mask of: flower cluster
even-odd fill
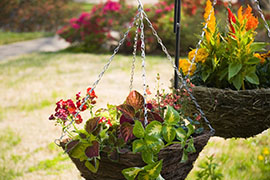
[[[55,113],[50,116],[49,119],[50,120],[57,120],[60,124],[65,125],[65,122],[70,121],[75,121],[75,123],[79,124],[83,122],[83,120],[80,114],[79,113],[84,111],[89,108],[90,108],[96,103],[95,98],[97,98],[96,93],[95,95],[94,89],[91,93],[91,88],[88,88],[87,91],[88,96],[89,94],[89,98],[85,103],[85,98],[81,98],[80,92],[76,94],[76,104],[72,101],[74,100],[69,99],[65,101],[62,99],[56,103]]]
[[[261,53],[264,49],[267,43],[259,43],[255,42],[256,29],[258,26],[258,18],[253,15],[251,6],[249,6],[245,9],[241,6],[237,13],[237,17],[228,7],[228,26],[229,31],[225,35],[221,35],[216,22],[215,13],[211,1],[207,0],[204,17],[205,21],[204,25],[207,24],[207,29],[205,29],[205,36],[198,50],[194,49],[189,52],[188,59],[179,61],[180,68],[184,74],[189,74],[197,85],[204,85],[210,87],[240,89],[250,89],[260,87],[264,87],[269,85],[267,73],[269,71],[268,60],[270,53]],[[192,65],[193,59],[196,64]]]

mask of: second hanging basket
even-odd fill
[[[192,88],[192,93],[197,100],[198,103],[202,108],[206,116],[215,130],[215,135],[226,138],[237,137],[246,138],[254,136],[262,132],[270,127],[270,89],[266,89],[244,90],[237,91],[226,89],[209,88],[207,87],[198,86]],[[196,111],[196,107],[191,102],[190,109],[194,112]]]

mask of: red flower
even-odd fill
[[[97,98],[97,97],[94,90],[93,91],[92,88],[88,88],[87,90],[87,94],[90,95],[90,98]],[[91,93],[91,89],[92,91]]]
[[[235,33],[235,30],[232,23],[236,23],[236,19],[234,15],[230,9],[228,8],[227,7],[228,13],[228,17],[230,26],[232,33]]]
[[[78,124],[82,123],[83,119],[82,119],[81,115],[78,114],[77,117],[78,118],[74,121]]]
[[[76,103],[78,110],[80,108],[82,104],[81,101],[77,101]],[[84,104],[81,110],[81,111],[85,111],[87,109],[87,105],[85,104]]]

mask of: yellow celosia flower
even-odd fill
[[[200,50],[199,48],[196,56],[195,61],[196,62],[198,62],[196,63],[200,62],[204,63],[206,60],[209,54],[208,53],[206,49],[204,48],[200,48]],[[188,55],[189,60],[192,61],[195,55],[196,49],[195,49],[191,51],[190,51]]]
[[[196,64],[194,63],[193,62],[192,67],[191,67],[191,63],[188,59],[180,59],[179,62],[179,69],[181,69],[184,75],[187,75],[189,71],[190,71],[189,75],[192,76],[194,73],[196,69]],[[190,70],[190,67],[192,68]]]
[[[259,155],[258,158],[261,162],[262,161],[264,160],[264,157],[261,155]]]
[[[266,59],[259,54],[260,53],[255,53],[254,56],[260,59],[260,63],[263,64],[264,64],[265,60]]]
[[[210,41],[210,39],[213,35],[216,29],[216,21],[215,14],[212,4],[210,0],[207,0],[205,10],[204,17],[205,23],[208,23],[207,26],[209,30],[210,31],[205,30],[205,35],[208,42]],[[208,19],[209,15],[210,15],[210,19]],[[211,13],[211,15],[209,14]]]
[[[270,153],[268,148],[264,148],[263,151],[264,156],[265,155],[269,155]]]

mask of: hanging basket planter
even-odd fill
[[[211,133],[206,131],[202,134],[194,137],[194,146],[197,152],[188,154],[188,161],[184,163],[180,163],[182,158],[183,150],[180,145],[176,144],[167,147],[161,150],[159,154],[159,159],[163,159],[163,167],[161,173],[162,177],[167,180],[183,180],[187,177],[188,173],[192,170],[194,161],[197,159],[199,154],[207,143],[210,137],[211,137]],[[87,180],[107,180],[112,179],[123,180],[125,179],[122,173],[123,169],[131,167],[140,167],[145,166],[145,163],[143,162],[139,153],[135,154],[131,152],[128,152],[124,154],[120,154],[119,162],[114,162],[109,159],[108,158],[106,153],[101,153],[101,158],[99,166],[97,173],[92,173],[84,164],[85,162],[75,158],[69,156],[80,172],[82,177],[83,177]],[[68,142],[63,141],[61,144],[62,148],[65,149],[65,144]]]
[[[256,135],[269,128],[270,126],[270,89],[266,89],[244,90],[237,91],[226,89],[209,88],[207,87],[197,86],[192,88],[192,92],[198,103],[202,108],[206,116],[215,130],[215,135],[226,138],[238,137],[245,138],[251,137]],[[191,111],[196,111],[196,107],[192,104],[190,104]]]

